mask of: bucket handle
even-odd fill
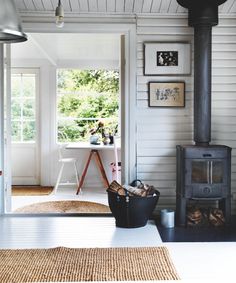
[[[136,179],[130,183],[130,186],[134,186],[133,187],[137,186],[138,181],[139,182],[141,186],[143,184],[141,180],[140,179]]]
[[[129,193],[126,189],[125,191],[125,199],[126,213],[127,226],[129,227],[130,226],[130,222],[129,209]]]

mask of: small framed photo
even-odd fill
[[[149,106],[152,107],[184,107],[185,105],[185,83],[183,82],[149,82]]]
[[[148,42],[144,44],[144,75],[187,75],[191,74],[191,47],[190,43],[162,43]]]

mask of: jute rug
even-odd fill
[[[45,186],[47,187],[39,186],[12,186],[12,195],[15,196],[35,196],[44,195],[48,195],[53,191],[53,187],[51,187]]]
[[[0,250],[0,283],[6,283],[41,282],[61,282],[92,281],[116,281],[171,280],[178,280],[179,277],[171,260],[168,251],[166,247],[124,248],[110,248],[74,249],[59,247],[58,248],[48,249],[12,250]]]
[[[111,213],[111,212],[108,206],[98,203],[93,202],[81,201],[68,200],[66,201],[52,201],[37,203],[29,205],[17,209],[13,212],[24,213]]]

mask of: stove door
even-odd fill
[[[226,159],[186,159],[185,176],[185,182],[186,186],[193,185],[198,185],[203,184],[208,185],[221,184],[222,186],[227,185],[227,174],[225,174],[226,166],[227,166]]]

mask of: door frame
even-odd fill
[[[4,163],[5,152],[4,139],[4,88],[4,44],[0,42],[0,214],[4,214],[5,212],[5,200],[6,202],[5,193],[5,180]]]
[[[136,165],[136,151],[137,153],[136,144],[136,23],[135,18],[123,21],[123,17],[122,19],[123,24],[118,23],[122,20],[113,19],[108,20],[100,18],[99,17],[98,22],[91,21],[88,25],[88,20],[82,23],[76,22],[68,22],[63,29],[58,29],[53,22],[49,23],[45,22],[45,18],[40,18],[28,16],[22,16],[23,24],[23,28],[26,33],[116,33],[120,35],[124,35],[125,41],[125,63],[125,84],[124,88],[125,92],[124,98],[122,126],[123,129],[121,157],[122,161],[122,179],[124,183],[128,183],[135,179],[137,174]],[[51,138],[47,146],[48,149],[52,156],[53,149],[53,138]],[[51,156],[50,165],[51,171],[54,166],[52,157]],[[51,110],[51,121],[56,120],[53,117],[55,113]],[[2,193],[3,198],[1,202],[5,202],[5,197]],[[0,210],[1,214],[8,214],[4,211]],[[55,126],[51,125],[51,132]],[[2,152],[3,150],[4,152],[2,144],[1,145]],[[46,179],[51,178],[48,175]],[[41,68],[40,75],[42,72]]]
[[[42,22],[44,19],[27,17],[27,22],[24,22],[24,16],[22,17],[23,23],[23,28],[26,33],[115,33],[125,36],[125,88],[124,86],[125,94],[124,99],[122,123],[123,133],[121,148],[122,148],[121,152],[122,166],[123,169],[122,174],[122,179],[124,183],[128,183],[136,178],[136,107],[136,52],[136,25],[134,21],[122,24],[116,22],[107,22],[101,23],[104,19],[100,19],[98,24],[91,21],[91,23],[81,23],[70,22],[66,23],[63,29],[58,29],[54,23],[48,23]],[[52,153],[55,148],[55,137],[50,140],[49,151]],[[51,110],[51,121],[54,121],[51,130],[55,132],[55,113]],[[51,173],[54,167],[53,158],[51,158]]]

